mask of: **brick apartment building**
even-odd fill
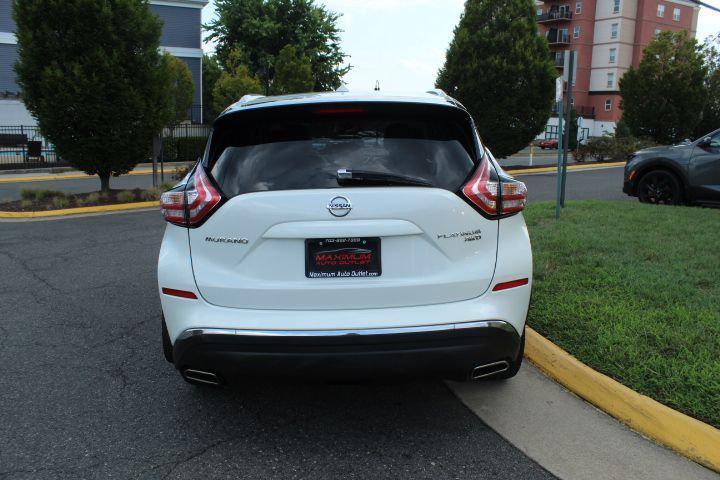
[[[539,31],[548,38],[552,57],[559,71],[563,73],[565,63],[564,50],[574,50],[578,53],[573,92],[575,109],[584,120],[585,134],[591,136],[601,136],[604,131],[613,132],[622,113],[619,107],[620,99],[618,81],[631,66],[638,66],[644,49],[657,33],[664,30],[676,31],[685,30],[695,37],[697,26],[699,7],[694,1],[686,0],[536,0]],[[557,135],[557,118],[553,116],[543,137]]]
[[[163,21],[163,29],[160,42],[161,49],[169,52],[184,61],[190,69],[195,85],[194,104],[190,114],[193,122],[202,122],[202,85],[201,10],[209,2],[205,0],[150,0],[150,10]],[[16,77],[13,67],[17,60],[17,48],[15,34],[15,26],[12,16],[12,0],[0,0],[0,126],[10,126],[19,125],[32,126],[36,123],[19,98],[20,89],[16,82]]]

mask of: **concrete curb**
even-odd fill
[[[159,206],[159,201],[149,201],[145,202],[139,202],[122,204],[95,206],[43,211],[25,212],[16,212],[0,211],[0,219],[27,219],[49,217],[69,216],[73,215],[93,213],[115,212],[150,208]]]
[[[527,327],[525,356],[543,372],[569,390],[602,410],[641,434],[714,471],[720,472],[720,430],[674,410],[632,390],[616,381],[590,368],[530,328]]]

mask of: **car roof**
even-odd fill
[[[458,101],[445,94],[442,90],[437,89],[426,92],[418,93],[355,92],[343,91],[306,93],[276,96],[246,95],[239,101],[229,106],[219,117],[243,111],[265,108],[298,105],[307,105],[329,103],[376,102],[428,104],[446,106],[465,109]]]

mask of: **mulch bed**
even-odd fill
[[[55,202],[55,197],[51,197],[40,200],[33,200],[31,206],[27,206],[27,200],[18,200],[0,203],[0,211],[17,212],[44,211],[71,208],[121,204],[156,200],[147,196],[148,190],[138,189],[131,190],[110,190],[109,193],[102,195],[97,192],[74,194],[67,194],[62,198],[66,199],[68,204],[60,207]],[[130,200],[120,201],[117,196],[122,192],[131,192],[135,196]],[[98,198],[87,200],[91,195]]]

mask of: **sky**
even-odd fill
[[[338,26],[343,30],[341,47],[350,56],[347,60],[352,66],[351,71],[343,78],[351,90],[362,91],[372,90],[377,80],[384,91],[424,91],[433,88],[437,72],[444,62],[445,52],[452,38],[453,30],[458,22],[463,9],[464,0],[322,0],[329,10],[342,14]],[[707,36],[720,33],[720,13],[701,7],[698,23],[697,39],[703,41]],[[203,9],[203,20],[206,24],[215,17],[214,2],[210,0],[210,4]],[[720,7],[720,0],[703,0],[708,4]],[[206,44],[205,51],[212,51],[215,46]]]

